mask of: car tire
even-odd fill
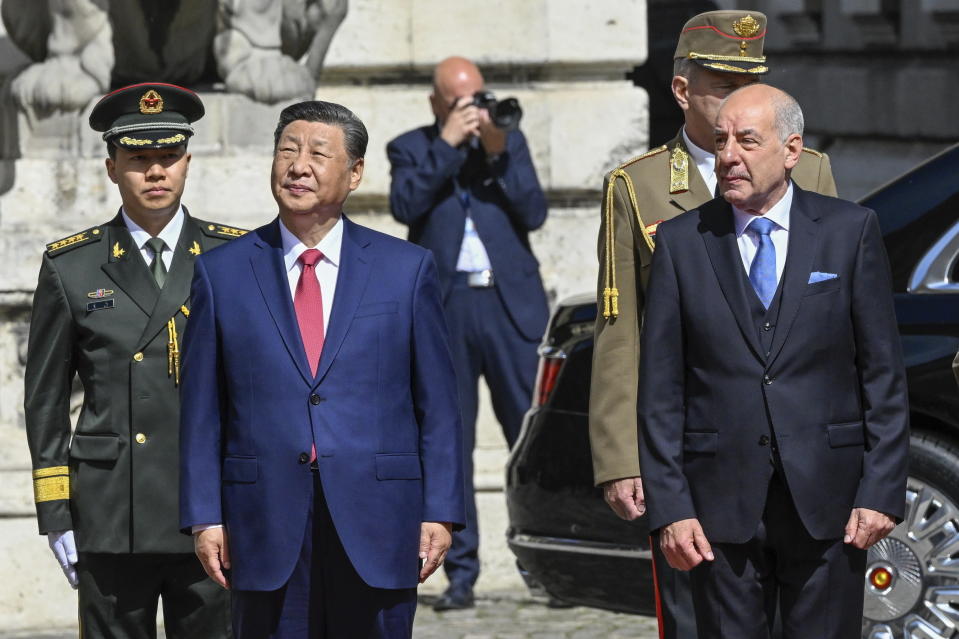
[[[862,639],[959,639],[959,560],[952,558],[959,555],[959,444],[936,433],[919,431],[911,434],[905,517],[891,534],[870,549],[867,561],[864,615],[862,630]]]

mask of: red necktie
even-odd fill
[[[299,256],[302,268],[296,288],[294,298],[294,306],[302,339],[311,371],[315,377],[317,370],[324,340],[323,306],[321,290],[314,266],[324,257],[318,249],[308,249]]]
[[[324,257],[318,249],[307,249],[298,258],[302,265],[302,269],[297,284],[294,297],[294,306],[302,339],[311,371],[315,376],[317,371],[324,340],[323,306],[321,290],[314,266]],[[313,443],[310,461],[316,461],[316,449]]]

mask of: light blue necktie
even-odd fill
[[[773,221],[757,215],[750,223],[748,229],[759,236],[759,246],[749,269],[749,279],[763,306],[768,309],[777,288],[776,263],[776,251],[770,235],[776,225]]]

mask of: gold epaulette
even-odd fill
[[[99,226],[93,227],[46,245],[46,249],[48,256],[53,257],[67,252],[77,247],[98,241],[104,236]]]
[[[65,466],[58,466],[38,469],[33,471],[35,503],[40,503],[57,500],[65,500],[70,498],[70,491],[69,468]]]
[[[821,158],[823,157],[823,153],[813,149],[805,147],[804,148],[803,146],[802,151],[809,153],[817,157],[817,158]]]
[[[662,145],[646,152],[623,163],[616,168],[619,169],[624,169],[634,163],[667,150],[669,149],[666,145]]]
[[[224,239],[234,239],[242,236],[246,234],[249,230],[224,225],[216,223],[209,223],[205,222],[201,224],[202,231],[208,236]]]

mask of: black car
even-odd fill
[[[897,314],[907,370],[912,426],[906,517],[892,534],[869,551],[862,637],[873,639],[959,639],[959,389],[950,367],[959,347],[959,145],[948,149],[861,200],[861,204],[877,211],[892,267]],[[596,305],[593,294],[564,299],[553,312],[540,352],[540,367],[533,404],[507,466],[508,542],[529,582],[542,586],[552,597],[577,604],[643,614],[655,613],[648,531],[644,518],[628,523],[616,517],[604,502],[601,489],[594,486],[588,434],[588,403]]]

